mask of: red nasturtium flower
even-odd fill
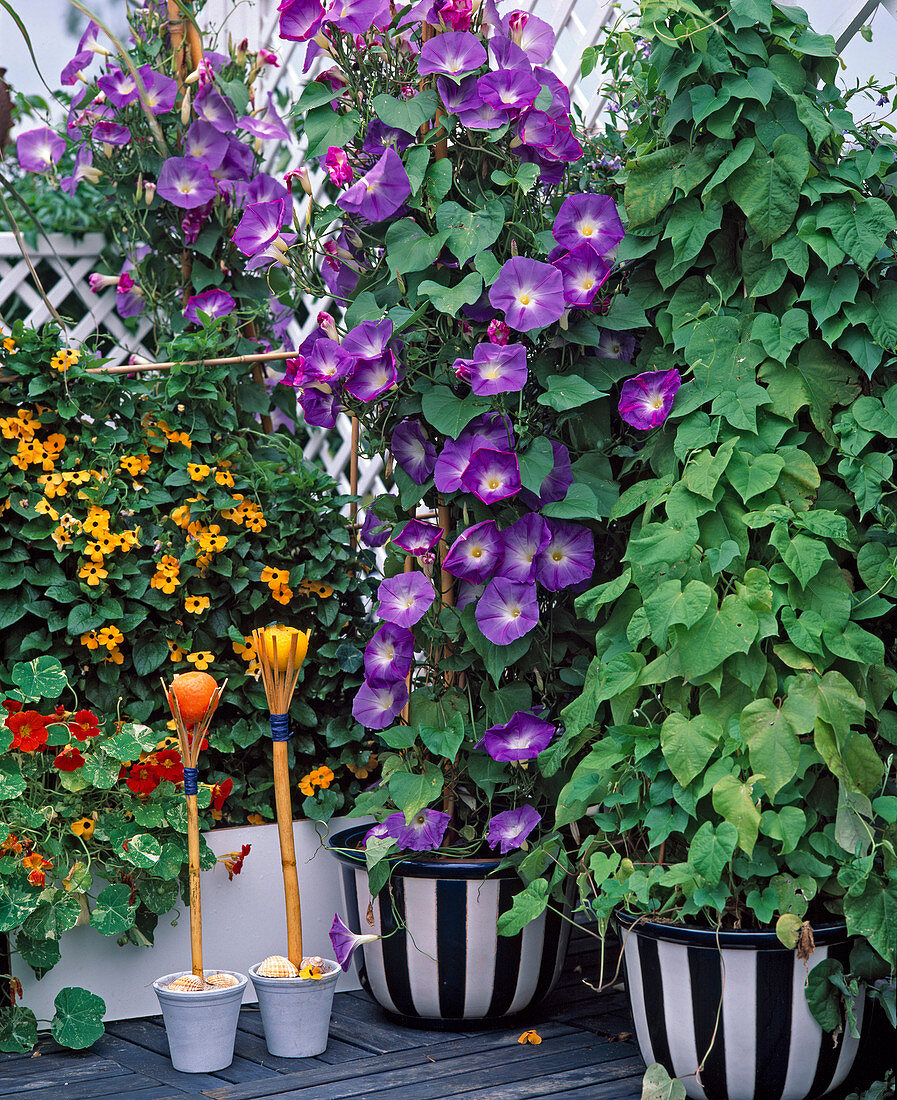
[[[158,781],[168,780],[175,784],[183,782],[184,774],[183,763],[179,751],[174,748],[157,752],[151,756],[147,762],[153,767]]]
[[[158,785],[159,780],[156,774],[156,769],[145,762],[144,764],[136,764],[132,766],[126,780],[126,784],[131,791],[139,795],[149,795]]]
[[[11,749],[26,752],[34,752],[40,748],[46,743],[48,736],[46,727],[53,720],[51,716],[44,716],[33,710],[19,712],[9,715],[5,721],[5,725],[14,733]]]
[[[214,810],[220,811],[223,807],[225,800],[229,796],[233,789],[233,780],[228,778],[221,783],[218,783],[213,786],[211,794],[211,805]]]
[[[74,714],[68,724],[69,731],[78,741],[85,741],[96,735],[99,731],[99,719],[89,710],[80,710]]]
[[[72,772],[85,765],[85,759],[77,748],[73,745],[67,745],[58,753],[53,762],[54,767],[63,772]]]
[[[18,701],[10,699],[7,699],[2,702],[2,705],[10,715],[21,710],[22,703]]]
[[[35,886],[44,887],[46,879],[45,869],[53,867],[52,861],[46,860],[43,856],[36,852],[24,857],[22,862],[24,867],[29,870],[28,880],[31,885]]]
[[[234,876],[240,874],[246,857],[249,853],[251,849],[251,845],[243,844],[239,853],[235,852],[228,853],[220,858],[223,863],[228,873],[229,881],[232,881]]]

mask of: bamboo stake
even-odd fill
[[[145,362],[116,366],[105,366],[85,368],[85,373],[117,375],[122,374],[141,373],[172,369],[179,366],[212,366],[282,361],[294,358],[300,353],[296,351],[282,351],[280,352],[270,352],[176,362],[151,363]],[[0,375],[0,383],[15,382],[20,376],[12,375]]]
[[[302,632],[295,628],[275,627],[268,630],[255,629],[252,634],[269,709],[273,746],[273,762],[276,814],[280,847],[286,911],[287,955],[291,962],[299,969],[303,958],[300,895],[294,842],[287,744],[290,735],[288,714],[297,681],[307,650],[310,631]],[[279,644],[281,640],[287,643],[285,647]]]
[[[202,718],[189,728],[183,719],[175,692],[165,684],[164,678],[160,678],[177,730],[181,755],[184,765],[184,790],[187,808],[191,954],[192,958],[192,973],[204,980],[202,952],[202,935],[200,867],[200,848],[197,801],[197,771],[198,757],[212,717],[228,680],[217,688]]]
[[[353,551],[357,548],[357,517],[358,507],[356,499],[358,490],[359,430],[359,419],[354,415],[351,419],[350,470],[350,495],[354,498],[350,504],[350,531],[351,547]]]

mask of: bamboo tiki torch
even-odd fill
[[[303,957],[299,884],[294,844],[287,746],[290,735],[289,710],[299,673],[307,652],[310,631],[303,631],[290,627],[276,626],[254,631],[252,635],[261,672],[270,714],[270,724],[273,746],[275,801],[285,895],[288,958],[299,969]]]
[[[187,806],[190,925],[192,964],[192,973],[203,980],[200,868],[200,846],[197,801],[198,785],[198,757],[212,718],[227,682],[217,687],[202,718],[198,722],[188,725],[183,719],[175,691],[161,678],[162,686],[167,698],[177,729],[181,755],[184,766],[184,792]]]

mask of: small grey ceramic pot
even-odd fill
[[[209,1073],[228,1067],[233,1059],[236,1030],[243,994],[248,982],[247,976],[237,972],[208,970],[207,974],[218,973],[229,974],[237,979],[237,985],[227,988],[214,988],[197,991],[173,991],[166,988],[172,981],[188,972],[181,971],[158,978],[153,984],[162,1011],[173,1068],[188,1073]]]
[[[338,962],[324,959],[327,972],[319,979],[272,977],[258,976],[257,965],[249,968],[249,973],[258,997],[267,1048],[271,1055],[288,1058],[302,1058],[316,1056],[327,1048],[332,1003],[336,984],[341,972]]]

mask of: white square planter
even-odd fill
[[[240,849],[244,843],[252,846],[240,874],[229,881],[223,863],[202,874],[203,960],[206,969],[226,969],[247,973],[250,966],[273,954],[286,954],[286,926],[279,844],[276,824],[211,830],[204,838],[217,856]],[[129,944],[119,948],[115,937],[105,937],[89,926],[77,927],[62,935],[60,961],[40,982],[16,954],[12,956],[12,973],[22,981],[25,1003],[41,1021],[54,1016],[54,997],[65,986],[82,986],[105,999],[107,1009],[104,1020],[113,1021],[157,1014],[159,1009],[152,982],[161,975],[190,969],[189,907],[180,904],[177,927],[171,927],[172,914],[160,917],[153,948],[142,948]],[[339,866],[333,856],[322,848],[312,821],[293,822],[302,911],[303,949],[307,955],[333,956],[328,933],[335,913],[342,911]],[[360,988],[354,970],[340,976],[338,992]],[[331,834],[359,819],[334,818],[329,826]],[[255,1003],[256,995],[250,982],[244,995],[244,1003]]]

